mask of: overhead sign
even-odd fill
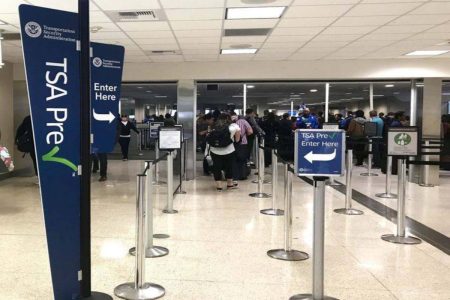
[[[158,139],[159,131],[159,127],[165,126],[163,122],[150,122],[150,138],[157,139]]]
[[[124,55],[124,47],[116,45],[103,44],[99,43],[91,43],[92,52],[91,63],[91,100],[92,118],[91,125],[93,137],[92,148],[93,152],[107,153],[112,152],[116,141],[119,108],[120,92],[122,78]]]
[[[340,176],[344,173],[345,151],[345,130],[298,129],[295,133],[295,171],[298,176]]]
[[[79,78],[80,68],[79,53],[77,49],[77,40],[79,40],[77,14],[73,13],[27,5],[20,5],[19,10],[22,42],[32,122],[40,186],[41,200],[42,200],[54,295],[54,299],[78,299],[80,292],[79,272],[80,268],[80,178],[78,170],[80,163],[80,83]]]
[[[177,127],[159,127],[159,149],[162,150],[172,150],[181,149],[182,131],[182,127],[175,126]]]
[[[418,151],[419,147],[418,138],[419,136],[417,127],[411,126],[413,127],[400,127],[388,128],[387,142],[388,146],[388,155],[393,156],[414,156],[418,155]]]

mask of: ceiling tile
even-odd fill
[[[448,15],[409,15],[403,16],[395,20],[388,25],[411,25],[432,24],[440,24],[442,23],[450,20],[450,15],[446,14]]]
[[[275,43],[294,42],[306,42],[310,40],[315,36],[312,35],[310,36],[270,36],[267,40],[267,42]]]
[[[16,33],[20,32],[20,31],[19,27],[11,25],[0,25],[0,30],[4,30],[7,33]]]
[[[283,0],[255,1],[229,0],[227,0],[227,7],[251,7],[272,6],[288,6],[291,2],[291,0]],[[259,2],[259,4],[256,3]]]
[[[172,31],[164,30],[154,30],[150,31],[127,31],[127,34],[132,38],[140,39],[143,38],[166,38],[173,37]]]
[[[18,0],[2,0],[0,3],[0,12],[3,14],[13,13],[16,14],[18,13],[18,6],[21,4],[29,4],[24,1]]]
[[[289,19],[283,18],[280,22],[277,27],[322,27],[330,25],[331,23],[337,19],[337,17],[314,18],[309,18],[305,17],[306,18],[291,18]]]
[[[284,60],[289,56],[285,55],[256,55],[253,59],[253,60],[262,61],[275,61]]]
[[[289,48],[282,47],[278,48],[263,48],[258,50],[258,54],[262,54],[279,53],[292,53],[296,51],[299,47]]]
[[[326,48],[322,47],[318,48],[314,47],[304,47],[297,52],[297,54],[303,53],[304,54],[316,53],[320,53],[323,55],[336,51],[337,48]]]
[[[370,32],[377,28],[377,26],[359,26],[355,27],[351,26],[331,26],[321,33],[324,34],[334,34],[338,35],[343,34],[365,34]]]
[[[101,27],[100,32],[114,32],[121,31],[121,29],[111,22],[91,22],[90,25],[91,29],[93,27]]]
[[[187,37],[220,37],[220,36],[222,32],[221,30],[203,30],[199,31],[187,30],[176,30],[178,31],[174,31],[176,37],[180,38]]]
[[[155,62],[180,62],[184,61],[183,56],[179,55],[155,55],[149,57]]]
[[[144,52],[141,50],[127,50],[125,53],[126,56],[145,56]]]
[[[231,36],[225,37],[226,36],[222,37],[222,42],[225,43],[244,43],[259,42],[263,42],[265,41],[267,37],[265,36]]]
[[[18,13],[10,14],[2,14],[4,13],[0,14],[0,20],[6,23],[14,25],[19,25],[20,23],[20,21]]]
[[[216,55],[216,57],[219,53],[219,48],[215,49],[185,49],[183,48],[182,50],[184,55],[188,54],[189,55]]]
[[[186,44],[182,44],[181,47],[183,49],[219,49],[219,43],[212,43],[208,44],[202,43],[190,43],[192,44],[187,43]]]
[[[432,28],[427,31],[428,32],[445,33],[450,33],[450,23],[445,23],[447,24],[440,25]],[[437,17],[439,16],[434,16]],[[448,17],[450,17],[449,15]]]
[[[191,37],[189,38],[179,38],[177,39],[180,44],[184,44],[203,43],[207,44],[216,43],[220,43],[220,38],[218,37]]]
[[[287,27],[284,27],[280,28],[275,28],[272,32],[271,36],[277,35],[281,36],[298,35],[307,35],[309,36],[318,34],[320,32],[326,28],[324,27],[315,27],[299,28]]]
[[[169,43],[171,44],[163,44],[145,45],[141,45],[140,47],[144,50],[177,50],[179,49],[178,45],[174,43]]]
[[[292,5],[294,6],[305,5],[336,5],[341,4],[339,5],[346,4],[354,4],[359,2],[361,0],[295,0]]]
[[[282,44],[278,43],[266,42],[265,44],[264,42],[263,48],[266,49],[280,48],[280,46],[282,46],[286,48],[297,48],[301,47],[303,43],[295,42],[285,42]]]
[[[250,42],[246,43],[230,42],[222,42],[220,46],[221,49],[241,48],[254,48],[259,49],[262,47],[263,43],[261,42]],[[242,47],[238,47],[238,46],[242,45]]]
[[[221,29],[222,25],[222,20],[203,20],[201,21],[173,21],[172,20],[171,25],[174,30],[184,30],[203,29],[211,30],[216,29]]]
[[[397,17],[393,16],[376,16],[354,17],[346,17],[346,16],[337,20],[333,25],[334,26],[370,26],[383,25],[391,21]]]
[[[338,47],[342,47],[348,44],[348,42],[342,41],[335,41],[332,43],[331,43],[328,41],[317,41],[316,40],[309,42],[306,46],[305,44],[305,48],[325,48]]]
[[[201,9],[166,9],[165,12],[169,20],[173,21],[178,20],[222,20],[224,17],[224,8],[203,8]]]
[[[155,30],[155,31],[164,30],[170,30],[170,28],[167,22],[163,21],[153,21],[151,22],[117,22],[117,25],[125,31],[127,32],[130,31],[145,31],[147,32]]]
[[[158,0],[144,0],[146,1],[138,0],[115,1],[107,0],[95,0],[95,2],[101,9],[106,10],[137,10],[152,9],[156,9],[160,8],[159,3],[158,5]],[[54,0],[57,1],[62,2],[64,1],[58,0]],[[68,2],[67,0],[63,2]]]
[[[90,21],[93,22],[111,22],[111,21],[103,12],[99,11],[94,11],[90,12]]]
[[[448,15],[450,11],[450,1],[445,1],[447,2],[433,2],[427,3],[410,13],[414,15],[419,14],[443,14]]]
[[[257,19],[241,20],[237,19],[235,20],[225,20],[224,24],[224,28],[227,29],[239,29],[244,28],[248,29],[259,28],[272,28],[276,25],[279,20],[277,19]]]
[[[151,39],[134,39],[135,42],[140,45],[147,45],[164,44],[176,44],[176,42],[175,38],[153,38]]]
[[[91,33],[90,37],[93,39],[124,39],[129,38],[122,32],[114,32],[100,31],[96,33]]]
[[[449,39],[449,35],[448,33],[430,32],[423,32],[425,33],[420,33],[410,37],[408,38],[414,40],[427,39],[433,39],[446,41]]]
[[[392,41],[388,40],[359,40],[349,44],[348,47],[352,47],[356,48],[360,47],[361,48],[368,48],[377,49],[381,47],[385,46],[392,43]]]
[[[413,34],[407,33],[398,33],[394,34],[388,33],[381,34],[383,33],[380,33],[376,34],[370,34],[362,37],[361,40],[380,40],[384,41],[386,40],[395,41],[399,40],[404,39],[411,36]]]
[[[395,2],[399,3],[406,2],[426,2],[429,0],[363,0],[362,3],[390,3]]]
[[[185,61],[216,61],[218,60],[218,56],[217,54],[215,55],[184,55]]]
[[[204,8],[209,7],[224,7],[225,3],[225,0],[206,0],[208,1],[200,0],[161,0],[161,3],[163,7],[167,9],[170,8]]]
[[[78,1],[72,1],[50,0],[29,0],[30,3],[34,5],[44,7],[61,10],[74,12],[78,12]],[[90,10],[99,10],[99,9],[91,0],[90,5]],[[2,4],[3,4],[3,0],[2,0]]]
[[[322,34],[316,37],[315,37],[313,41],[329,41],[327,42],[342,41],[344,42],[348,41],[352,41],[357,39],[361,37],[361,35],[343,35],[345,34],[339,35],[332,35]]]
[[[316,6],[296,6],[290,7],[288,11],[286,12],[284,17],[287,18],[313,17],[335,17],[343,15],[346,12],[353,6],[349,5],[336,5],[322,6],[318,5]]]
[[[348,16],[376,16],[380,15],[381,16],[396,15],[396,16],[404,14],[418,6],[422,4],[419,3],[382,3],[378,4],[360,4],[356,6],[345,15]]]
[[[241,61],[250,60],[256,56],[253,54],[231,54],[229,55],[220,55],[219,58],[220,61]]]
[[[394,33],[392,34],[399,33],[418,33],[430,28],[434,25],[398,25],[396,26],[384,26],[375,31],[374,34],[389,33]]]
[[[322,53],[297,53],[299,54],[295,54],[289,57],[288,60],[316,60],[321,58],[325,55]]]

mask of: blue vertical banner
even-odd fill
[[[78,30],[78,18],[76,13],[67,12],[27,5],[20,5],[19,9],[22,41],[27,83],[40,185],[40,190],[43,207],[54,295],[55,300],[79,299],[80,295],[79,273],[80,269],[80,178],[78,170],[80,163],[80,105],[79,54],[77,50]]]
[[[120,92],[122,78],[124,55],[124,47],[116,45],[112,45],[99,43],[91,43],[92,52],[91,63],[91,100],[92,118],[91,125],[93,137],[92,152],[107,153],[112,152],[116,142],[116,138],[119,108]]]

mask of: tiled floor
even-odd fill
[[[146,280],[163,285],[167,292],[165,299],[286,299],[293,294],[311,292],[311,259],[301,262],[288,262],[270,259],[265,251],[283,246],[283,217],[262,216],[258,210],[270,207],[271,199],[258,200],[247,196],[256,190],[256,184],[245,183],[237,190],[218,193],[214,190],[211,177],[201,177],[184,185],[187,195],[177,195],[174,208],[180,210],[178,215],[161,214],[161,210],[165,205],[165,186],[157,188],[154,212],[155,218],[155,233],[168,233],[169,239],[155,240],[155,244],[168,247],[171,253],[165,257],[146,260]],[[386,243],[379,238],[382,234],[395,232],[395,225],[358,204],[353,205],[366,213],[361,216],[346,216],[333,213],[333,209],[344,205],[344,195],[327,186],[326,200],[325,281],[326,294],[342,299],[450,299],[450,257],[426,243],[415,246],[405,246]],[[2,270],[0,274],[0,300],[52,299],[45,235],[38,189],[29,178],[15,178],[0,182],[0,259]],[[132,280],[134,264],[133,257],[128,256],[128,249],[134,244],[135,216],[135,175],[141,167],[139,162],[110,161],[109,180],[105,183],[93,182],[92,212],[93,248],[93,289],[111,294],[116,285]],[[294,222],[293,227],[293,248],[312,254],[312,187],[301,180],[294,178],[293,199]],[[278,204],[282,205],[283,183],[280,169]]]

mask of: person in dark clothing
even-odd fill
[[[25,139],[27,140],[26,145],[20,145],[24,147],[24,151],[20,150],[20,147],[19,150],[25,153],[29,153],[31,158],[33,162],[34,171],[36,176],[38,175],[36,159],[36,156],[34,144],[34,137],[32,127],[32,123],[30,115],[29,115],[24,118],[24,119],[21,124],[18,128],[16,132],[15,141],[16,145],[23,143],[24,137],[28,137]]]
[[[351,141],[355,143],[349,145],[354,151],[357,161],[356,166],[361,166],[365,157],[366,152],[365,151],[365,144],[363,144],[365,139],[364,132],[364,125],[367,121],[364,116],[364,112],[361,110],[355,111],[355,118],[352,119],[348,127],[347,133],[350,137]]]
[[[174,118],[168,113],[165,116],[164,122],[164,126],[167,127],[171,127],[176,125],[176,122]]]
[[[107,158],[107,153],[93,153],[92,156],[93,169],[92,172],[96,174],[99,169],[100,171],[100,177],[99,181],[101,182],[107,180],[107,167],[108,163]]]
[[[122,115],[121,117],[121,121],[119,124],[120,128],[119,143],[121,147],[122,154],[122,158],[123,162],[128,160],[128,156],[129,146],[131,138],[131,130],[135,131],[138,135],[140,133],[139,132],[134,124],[128,120],[128,116],[126,115]]]
[[[284,113],[282,119],[279,123],[277,130],[278,139],[277,146],[277,151],[281,158],[287,161],[294,161],[294,136],[292,128],[293,124],[295,125],[295,121],[291,121],[289,113]]]
[[[249,108],[250,109],[247,109],[245,113],[246,113],[245,118],[252,128],[253,132],[253,134],[247,137],[248,141],[248,160],[250,160],[250,157],[253,151],[255,136],[257,135],[260,137],[265,135],[265,134],[264,130],[260,127],[255,118],[256,114],[253,109]],[[254,162],[255,164],[258,162]]]
[[[271,150],[270,148],[275,148],[279,123],[276,119],[275,113],[271,112],[269,112],[265,120],[261,123],[261,127],[264,131],[265,133],[264,142],[265,142],[264,146],[267,147],[264,151],[265,163],[265,167],[267,167],[271,165],[272,161]]]

